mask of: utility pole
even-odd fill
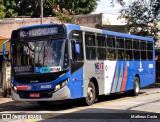
[[[41,0],[41,24],[43,24],[43,0]]]

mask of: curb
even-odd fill
[[[160,83],[155,83],[153,84],[152,84],[148,86],[144,87],[145,88],[160,88]]]

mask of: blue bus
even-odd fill
[[[71,100],[79,98],[83,98],[84,103],[87,105],[92,105],[97,100],[99,95],[108,95],[114,93],[131,91],[132,95],[138,95],[140,91],[140,88],[144,87],[155,82],[155,60],[154,42],[153,38],[149,38],[145,37],[98,29],[81,26],[73,24],[42,24],[40,25],[26,26],[13,31],[10,40],[5,41],[3,52],[4,58],[11,61],[11,82],[12,86],[11,92],[13,100],[18,101],[36,101],[41,105],[45,105],[53,101],[66,100]],[[9,59],[5,57],[6,51],[6,42],[10,42],[11,46],[11,50],[10,52],[11,58]]]

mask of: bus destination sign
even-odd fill
[[[45,28],[36,28],[28,30],[24,30],[20,31],[20,36],[21,38],[30,37],[42,36],[56,34],[58,33],[58,27],[49,27]]]

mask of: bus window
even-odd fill
[[[122,38],[117,38],[116,41],[116,48],[124,48],[124,39]]]
[[[150,41],[148,44],[147,42],[147,50],[153,50],[153,45]]]
[[[106,58],[106,48],[98,48],[98,59],[101,60],[105,60]]]
[[[141,60],[146,60],[146,51],[141,51]]]
[[[148,60],[153,60],[153,52],[152,51],[148,51],[147,53],[148,57]]]
[[[136,50],[134,52],[134,60],[140,60],[140,52]]]
[[[117,50],[117,59],[120,60],[124,60],[124,50]]]
[[[115,49],[108,49],[108,60],[115,60],[116,56],[115,55]]]
[[[75,40],[77,44],[79,44],[80,47],[80,54],[77,55],[76,59],[77,61],[82,61],[84,58],[83,58],[83,38],[82,38],[82,31],[75,31],[72,33],[72,39]],[[75,55],[74,52],[72,51],[72,57],[73,57],[73,60],[76,57],[74,56]],[[75,47],[72,47],[72,49]],[[73,45],[72,45],[73,46]]]
[[[147,59],[146,46],[146,42],[144,41],[140,41],[140,45],[141,55],[141,60],[146,60]]]
[[[140,49],[142,50],[146,50],[146,42],[140,42]]]
[[[126,50],[126,60],[133,60],[133,51],[131,50]]]
[[[128,49],[132,49],[132,40],[126,39],[125,42],[125,48]]]
[[[113,37],[108,37],[107,40],[107,47],[115,47],[115,38]]]
[[[95,46],[96,45],[95,40],[95,35],[91,34],[85,34],[85,41],[87,46]]]
[[[96,48],[92,47],[86,47],[86,59],[91,60],[95,60],[96,58]]]
[[[152,42],[148,42],[147,45],[147,49],[148,51],[147,52],[148,60],[153,60],[153,43]]]
[[[98,46],[97,53],[98,60],[105,60],[106,58],[106,42],[105,38],[106,40],[105,36],[101,35],[98,35],[97,38],[97,42]]]
[[[106,46],[105,41],[106,43],[105,39],[105,36],[97,36],[98,47],[105,47]]]
[[[133,42],[133,49],[139,49],[139,41],[135,40]]]

